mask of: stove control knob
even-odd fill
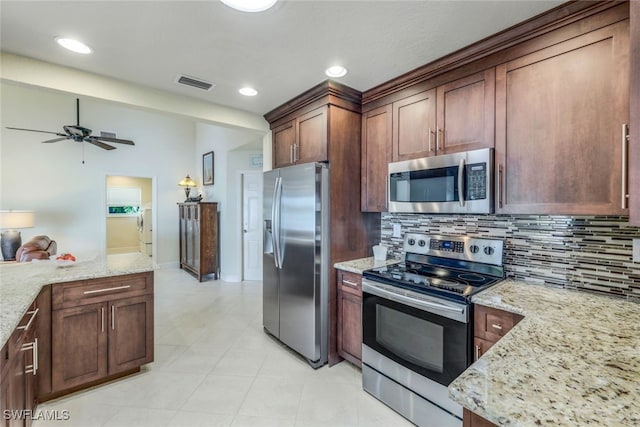
[[[479,246],[474,244],[475,245],[471,245],[469,249],[471,253],[475,254],[479,252],[480,249]]]
[[[415,239],[411,238],[408,240],[408,244],[411,246],[415,245],[416,241],[415,243]]]
[[[424,247],[426,244],[427,243],[423,240],[419,240],[418,243],[418,244],[420,247]]]
[[[484,247],[484,252],[485,254],[490,256],[491,254],[492,256],[495,251],[494,248],[489,246],[485,246],[487,247]]]

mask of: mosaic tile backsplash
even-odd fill
[[[403,237],[397,238],[392,237],[392,227],[395,222],[401,224],[402,236],[407,232],[419,232],[427,234],[460,235],[505,239],[504,267],[507,277],[529,282],[541,283],[627,298],[640,302],[640,263],[632,263],[632,238],[640,238],[640,228],[628,225],[628,217],[590,216],[552,216],[538,215],[522,216],[488,215],[440,215],[383,213],[381,220],[381,243],[389,247],[389,256],[403,257]]]

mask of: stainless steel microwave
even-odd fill
[[[480,214],[493,212],[493,164],[494,150],[488,148],[477,150],[429,157],[398,162],[390,163],[388,175],[388,212],[423,213],[476,213]]]

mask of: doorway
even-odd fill
[[[262,280],[262,184],[262,179],[263,175],[262,171],[242,172],[242,228],[243,280]]]
[[[107,255],[130,253],[142,253],[152,258],[154,250],[153,243],[154,232],[153,227],[153,178],[143,177],[106,175],[106,251]]]

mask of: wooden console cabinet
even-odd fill
[[[198,203],[179,203],[180,261],[180,267],[197,277],[199,281],[203,281],[204,276],[212,274],[218,279],[220,274],[219,239],[219,222],[218,203],[202,202]]]
[[[480,305],[474,305],[474,362],[480,358],[485,352],[511,330],[517,323],[523,319],[521,315],[501,310]],[[464,408],[463,423],[463,427],[494,427],[495,425],[482,417]]]
[[[337,351],[338,355],[361,368],[362,350],[362,275],[337,269]]]
[[[153,312],[153,272],[149,272],[82,281],[64,283],[52,285],[52,343],[51,347],[52,369],[52,393],[59,393],[65,390],[74,389],[93,384],[126,371],[135,370],[144,364],[152,362],[154,357],[153,346],[154,321]]]

